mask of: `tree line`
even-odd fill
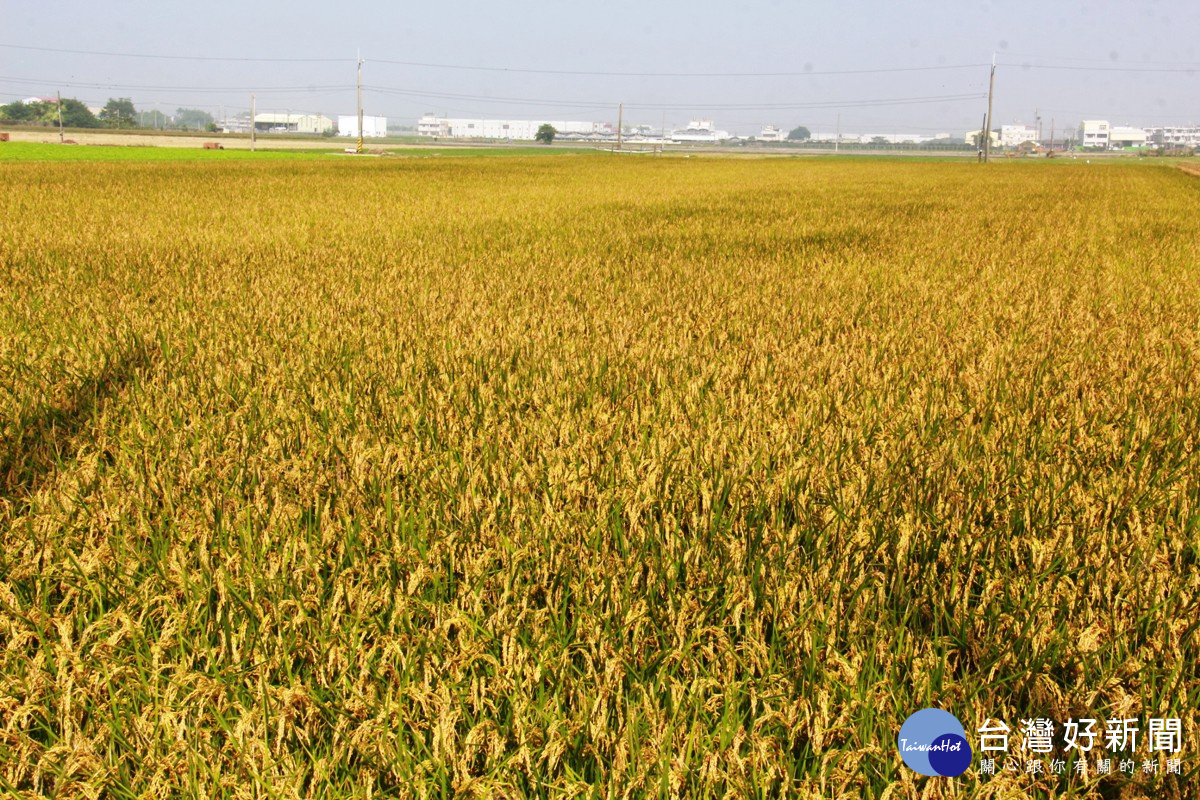
[[[174,115],[168,115],[156,110],[138,112],[130,98],[111,98],[98,113],[94,113],[82,102],[74,98],[19,101],[0,106],[0,123],[32,125],[58,126],[61,106],[61,126],[73,128],[110,128],[125,129],[148,128],[171,130],[217,131],[215,119],[208,112],[196,109],[179,108]]]

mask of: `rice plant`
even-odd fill
[[[1140,165],[918,163],[580,157],[0,164],[0,788],[24,797],[1117,797],[1195,797],[1200,614],[1200,182],[1178,170]],[[1184,774],[1080,777],[1021,773],[924,779],[903,767],[894,739],[907,714],[930,705],[951,710],[972,732],[987,719],[1178,716],[1184,724]]]

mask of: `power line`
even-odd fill
[[[210,93],[246,93],[250,92],[279,93],[327,92],[353,90],[354,84],[293,87],[207,87],[185,86],[162,86],[94,83],[48,79],[38,79],[8,76],[0,76],[0,82],[27,85],[49,85],[91,89],[117,90],[189,92]]]
[[[0,48],[65,54],[94,55],[109,57],[220,62],[309,63],[342,63],[354,60],[345,58],[276,58],[197,56],[128,53],[69,49],[7,44],[0,43]]]
[[[999,62],[1001,66],[1012,67],[1023,69],[1067,71],[1102,72],[1155,73],[1168,73],[1196,75],[1200,72],[1200,66],[1188,68],[1160,68],[1105,66],[1082,66],[1023,63],[1015,63]]]
[[[841,75],[875,74],[972,69],[989,66],[985,63],[927,66],[837,70],[820,70],[749,72],[657,72],[566,70],[482,66],[376,59],[372,59],[374,63],[427,68],[509,73],[584,76],[599,77],[635,77],[708,78],[731,77],[741,78],[760,77],[795,77]]]
[[[1041,61],[1096,62],[1109,64],[1116,60],[1112,55],[1106,58],[1090,57],[1077,57],[1061,56],[1047,57],[1043,55],[1017,52],[1006,50],[1001,54],[1006,56],[1036,59]],[[1124,61],[1123,63],[1138,65],[1154,65],[1158,66],[1193,67],[1200,68],[1200,62],[1178,61],[1136,60],[1138,61]]]
[[[987,96],[982,92],[927,96],[807,102],[715,104],[707,103],[652,103],[642,102],[624,103],[630,109],[649,110],[661,109],[672,110],[725,110],[729,111],[807,109],[857,107],[868,107],[977,100]],[[489,103],[513,103],[529,105],[612,108],[617,102],[591,102],[579,100],[555,100],[427,92],[390,87],[368,86],[371,91],[392,95],[438,99],[461,100]]]
[[[819,70],[811,69],[756,72],[685,72],[578,70],[468,65],[386,59],[369,59],[371,63],[439,69],[509,73],[606,77],[736,78],[826,76],[963,70],[984,67],[986,63],[833,70]],[[358,59],[344,58],[281,58],[204,56],[96,51],[0,43],[0,48],[64,54],[93,55],[109,57],[218,62],[306,63],[354,63]]]

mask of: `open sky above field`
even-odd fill
[[[377,0],[302,8],[275,0],[249,5],[222,0],[199,3],[105,2],[6,0],[0,45],[0,102],[61,92],[100,106],[110,96],[130,96],[141,109],[201,107],[217,115],[248,109],[252,91],[259,110],[353,114],[356,51],[364,57],[365,110],[411,124],[425,110],[450,116],[617,120],[617,103],[625,103],[625,122],[677,127],[696,117],[711,118],[728,131],[753,135],[764,124],[829,131],[840,121],[843,132],[952,132],[978,128],[986,106],[988,66],[995,52],[998,65],[994,122],[1035,124],[1035,109],[1047,134],[1052,121],[1061,130],[1085,118],[1105,118],[1116,124],[1183,124],[1200,119],[1200,7],[1189,3],[1099,1],[1048,4],[1024,0],[930,5],[910,2],[744,0],[716,5],[675,0],[646,3],[617,0],[602,4],[460,2],[398,5]]]

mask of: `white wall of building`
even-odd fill
[[[977,129],[966,133],[963,140],[964,144],[976,145],[981,131]],[[992,130],[989,135],[991,147],[998,147],[1001,141],[999,132]]]
[[[1153,141],[1152,133],[1146,129],[1126,126],[1114,126],[1103,120],[1083,120],[1079,126],[1079,146],[1108,149],[1117,149],[1131,147],[1145,147]]]
[[[316,114],[307,114],[296,112],[270,112],[255,115],[255,126],[259,131],[272,132],[289,132],[313,134],[322,134],[334,127],[334,121],[324,115]]]
[[[363,116],[363,138],[381,138],[387,136],[387,124],[386,117],[380,116]],[[338,120],[338,136],[358,138],[358,115],[339,115]]]
[[[1094,147],[1107,149],[1109,145],[1109,136],[1110,126],[1106,120],[1085,120],[1080,122],[1078,133],[1080,146],[1087,147]]]
[[[912,144],[916,145],[934,142],[943,143],[951,143],[951,136],[947,133],[940,133],[934,136],[906,133],[864,133],[825,131],[814,131],[811,136],[811,142],[852,144],[859,145],[881,144],[875,139],[880,138],[887,144]]]
[[[788,132],[771,125],[767,125],[762,129],[757,138],[759,141],[770,142],[781,142],[787,140]]]
[[[1145,147],[1150,137],[1144,129],[1124,126],[1112,126],[1109,131],[1110,148]]]
[[[1004,147],[1017,147],[1026,142],[1031,142],[1036,143],[1038,140],[1037,129],[1026,125],[1002,125],[1000,132],[1000,144]]]
[[[869,133],[859,135],[859,141],[863,144],[878,144],[877,139],[882,139],[885,143],[892,144],[919,144],[929,141],[933,138],[917,134],[901,133]]]
[[[441,137],[445,137],[449,136],[447,121],[432,114],[425,114],[418,121],[417,128],[417,132],[419,136]]]
[[[667,137],[670,141],[681,143],[714,143],[734,138],[729,132],[716,129],[713,120],[694,119],[690,120],[686,128],[673,130]]]
[[[1200,125],[1193,125],[1189,126],[1162,126],[1145,128],[1149,143],[1161,147],[1195,147],[1200,146]]]
[[[612,124],[586,121],[481,119],[475,118],[445,118],[427,114],[418,121],[417,135],[450,138],[483,138],[492,139],[535,140],[538,129],[544,124],[551,124],[558,134],[599,135],[609,135],[614,133]]]

